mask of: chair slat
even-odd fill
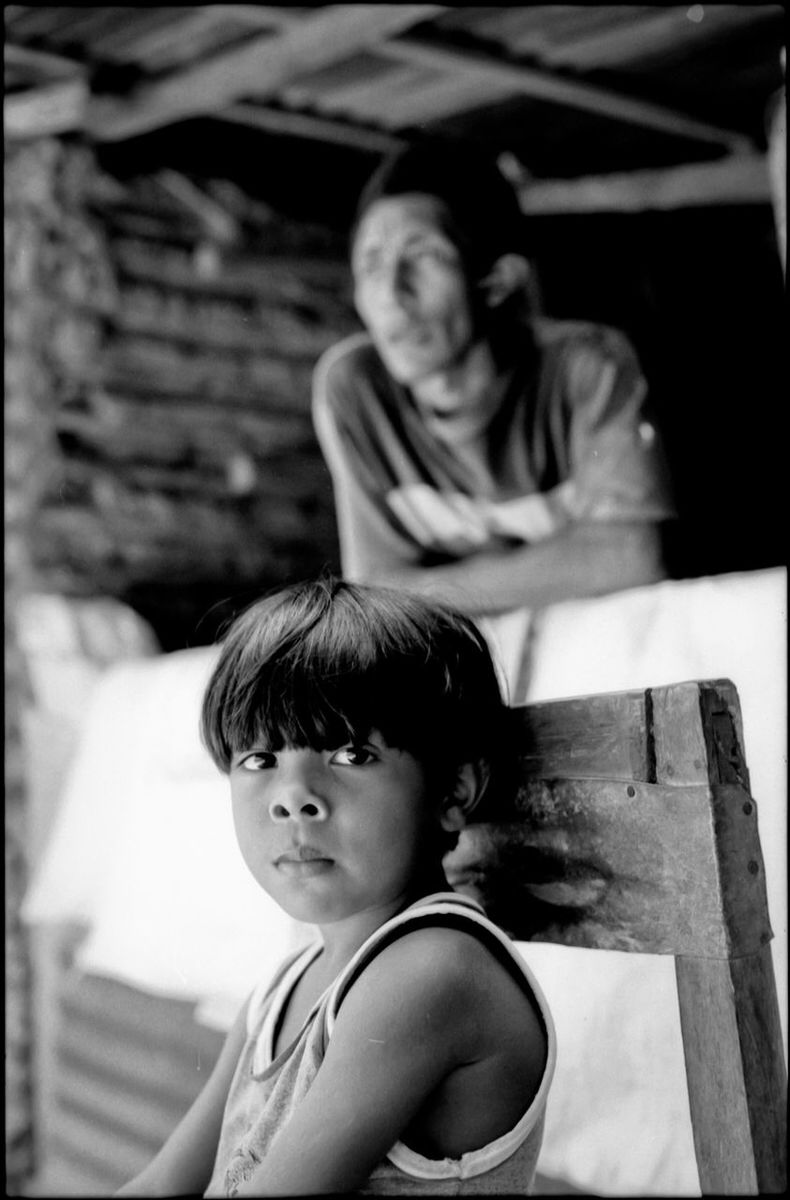
[[[525,777],[576,777],[654,781],[654,757],[649,729],[649,693],[639,690],[572,698],[523,706],[512,710],[513,732],[519,752],[521,773]]]
[[[763,863],[758,834],[756,805],[747,792],[735,785],[678,787],[617,780],[556,779],[525,781],[519,790],[513,819],[469,826],[444,864],[451,886],[478,899],[493,918],[518,940],[550,941],[573,946],[724,958],[757,950],[770,939]]]

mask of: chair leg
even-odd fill
[[[766,945],[756,953],[735,959],[676,958],[676,969],[680,1014],[693,1132],[702,1193],[731,1195],[784,1193],[786,1186],[786,1105],[787,1079],[770,946]]]

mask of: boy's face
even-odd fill
[[[375,731],[363,745],[348,745],[330,752],[290,747],[271,753],[262,745],[234,754],[229,772],[236,835],[244,858],[255,879],[290,916],[312,924],[328,924],[392,905],[407,897],[422,867],[421,856],[430,840],[427,822],[437,820],[436,802],[429,798],[424,769],[410,753],[387,747]]]
[[[402,384],[413,385],[434,374],[454,367],[464,356],[474,341],[473,320],[466,277],[458,250],[440,225],[438,200],[427,195],[415,194],[380,199],[371,206],[360,222],[353,245],[351,260],[356,308],[390,374]]]

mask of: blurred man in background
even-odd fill
[[[524,253],[524,222],[515,193],[494,162],[463,151],[416,146],[397,153],[378,168],[361,195],[350,242],[356,307],[367,332],[347,338],[322,356],[314,376],[314,422],[334,486],[343,572],[353,580],[397,585],[448,600],[479,617],[527,612],[565,599],[587,597],[654,582],[664,577],[661,525],[675,515],[660,439],[649,412],[646,383],[633,350],[621,332],[589,323],[552,320],[536,315],[530,302],[531,266]],[[524,623],[505,657],[523,657]]]

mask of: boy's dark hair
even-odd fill
[[[291,587],[255,602],[234,621],[223,640],[221,655],[208,684],[201,712],[201,737],[218,767],[227,773],[233,753],[260,742],[273,751],[287,746],[329,750],[350,742],[365,740],[376,728],[389,746],[411,752],[421,763],[434,787],[451,788],[458,766],[467,761],[484,761],[492,770],[491,788],[498,789],[507,775],[507,712],[487,643],[472,620],[448,607],[387,588],[364,586],[326,577]]]

